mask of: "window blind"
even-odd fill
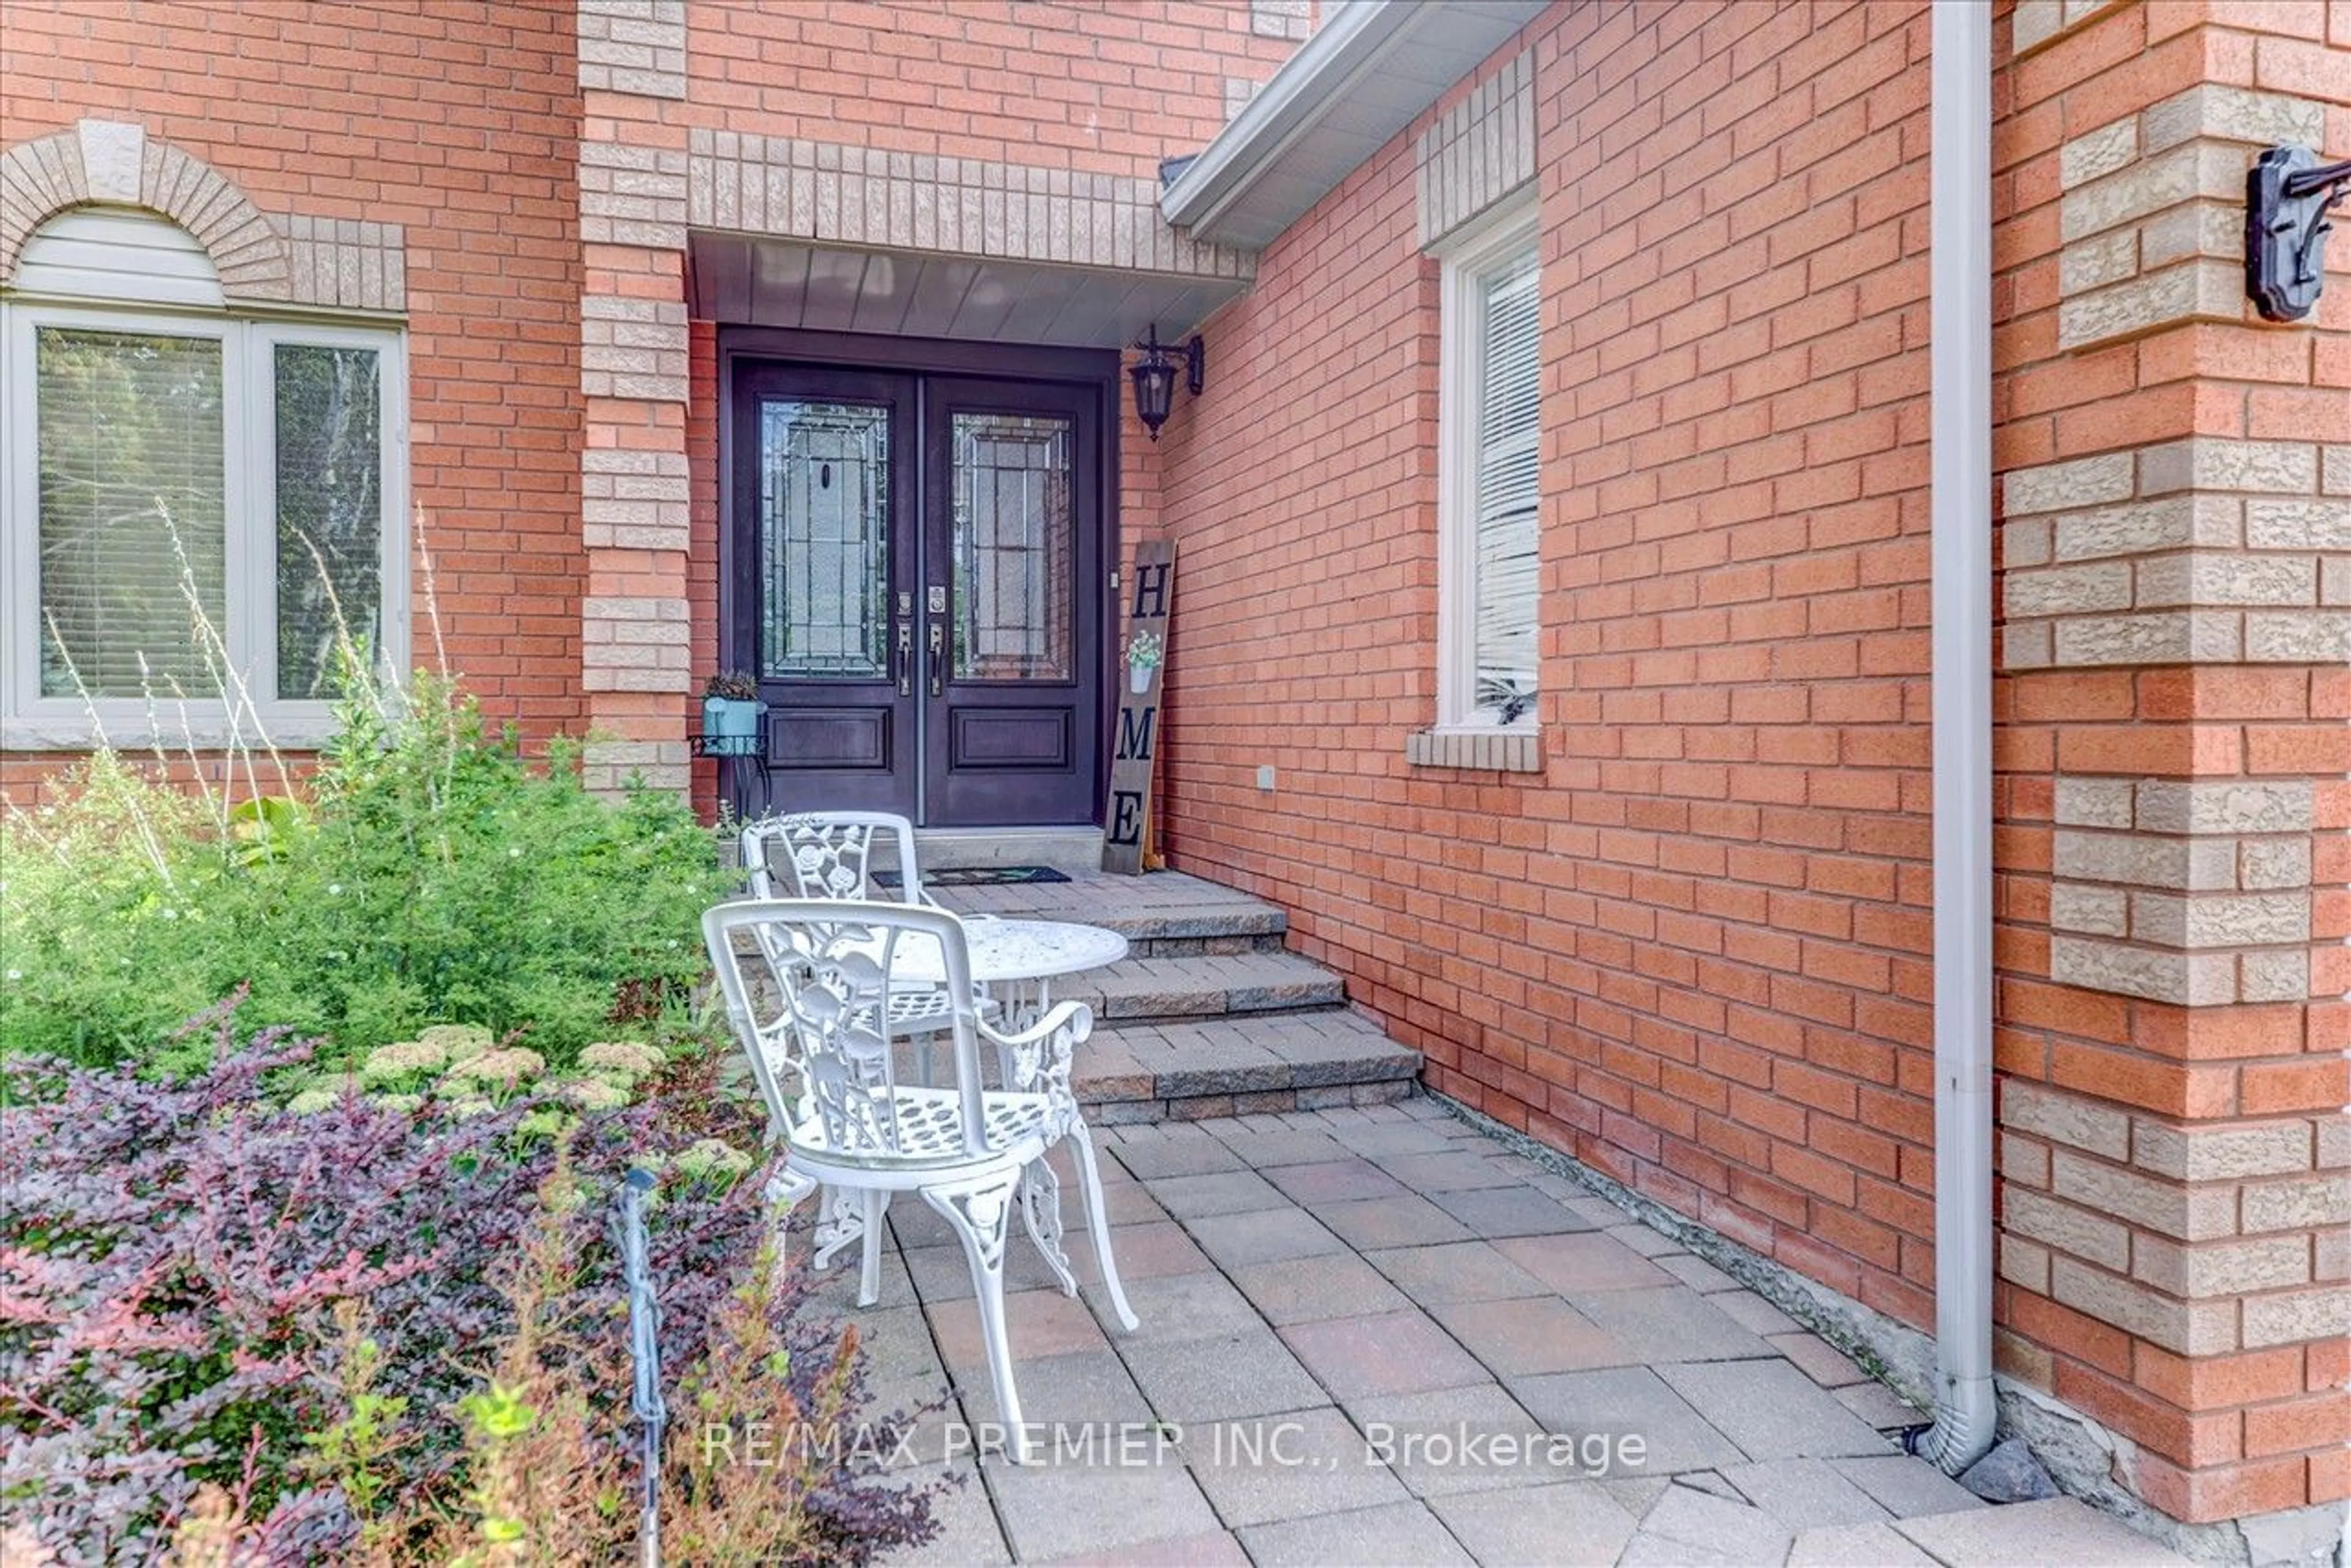
[[[183,570],[213,626],[226,631],[222,340],[216,338],[42,328],[36,333],[41,695],[78,696],[77,677],[91,696],[137,698],[180,690],[203,696],[214,692],[183,589]]]
[[[1479,379],[1475,460],[1475,624],[1472,704],[1508,722],[1525,714],[1537,689],[1540,468],[1540,296],[1536,259],[1532,250],[1478,279]]]

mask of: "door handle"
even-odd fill
[[[911,695],[912,629],[910,621],[901,620],[897,622],[895,649],[896,660],[896,687],[899,696]]]
[[[943,696],[943,673],[945,633],[943,622],[933,619],[929,623],[928,643],[930,695],[935,698]]]

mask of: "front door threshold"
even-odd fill
[[[927,828],[915,830],[919,864],[925,872],[955,868],[1040,865],[1069,873],[1100,870],[1104,835],[1100,827],[1070,826],[1066,827]]]

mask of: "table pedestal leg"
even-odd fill
[[[1050,1009],[1050,979],[1040,978],[1034,980],[1009,979],[994,982],[989,994],[998,1006],[999,1015],[996,1027],[1008,1033],[1019,1032],[1030,1027]],[[1029,988],[1032,984],[1035,988],[1032,996]]]
[[[1024,1169],[1019,1189],[1019,1205],[1025,1228],[1042,1257],[1057,1277],[1065,1296],[1075,1298],[1079,1292],[1071,1266],[1062,1244],[1064,1227],[1061,1207],[1061,1183],[1047,1156],[1041,1155]]]

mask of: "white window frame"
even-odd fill
[[[405,335],[397,322],[349,322],[223,310],[40,300],[0,297],[0,465],[8,476],[0,488],[0,750],[87,749],[103,741],[119,747],[262,744],[301,748],[323,742],[336,731],[331,702],[278,698],[275,350],[279,344],[364,348],[379,354],[382,514],[378,674],[396,685],[406,668],[410,640],[409,452]],[[41,328],[211,337],[222,342],[223,390],[225,639],[232,666],[250,695],[249,706],[192,699],[183,706],[161,692],[152,711],[144,699],[45,696],[40,690],[40,613],[36,331]]]
[[[1501,202],[1446,243],[1441,250],[1439,429],[1437,452],[1438,611],[1437,734],[1522,734],[1539,729],[1538,703],[1508,725],[1500,722],[1496,708],[1473,704],[1476,649],[1478,470],[1474,447],[1484,368],[1479,286],[1488,276],[1540,247],[1536,193],[1531,188]],[[1537,637],[1540,651],[1541,624],[1539,594]]]

